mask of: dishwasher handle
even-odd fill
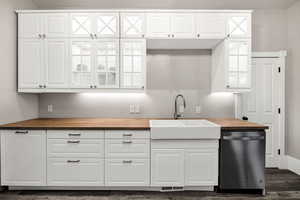
[[[263,136],[243,136],[239,137],[235,136],[223,136],[222,139],[225,140],[244,140],[242,141],[249,140],[263,140],[266,138]]]

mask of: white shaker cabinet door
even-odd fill
[[[20,38],[26,38],[37,39],[41,37],[43,27],[43,14],[21,13],[23,14],[19,14],[18,19],[18,26],[19,24],[18,31],[19,31],[18,36]]]
[[[143,39],[124,39],[122,40],[121,41],[121,88],[142,89],[145,87],[145,83],[146,63],[146,41]]]
[[[92,88],[93,84],[93,75],[94,71],[93,66],[94,66],[93,57],[94,47],[93,49],[93,44],[92,40],[86,39],[81,39],[83,40],[77,39],[79,40],[71,40],[70,44],[70,48],[71,72],[71,88]]]
[[[46,40],[45,41],[45,73],[44,72],[45,80],[45,86],[48,88],[68,88],[69,63],[68,53],[69,45],[68,40],[66,39],[48,39]]]
[[[118,88],[119,86],[119,40],[115,39],[99,39],[95,41],[96,54],[95,65],[95,85],[99,88]]]
[[[70,14],[70,29],[71,37],[76,38],[80,37],[89,38],[93,37],[92,34],[94,34],[93,29],[93,23],[94,15],[90,13],[74,13]]]
[[[194,150],[190,149],[192,150],[186,150],[185,153],[185,185],[188,186],[201,186],[218,185],[218,150],[216,149],[198,149]]]
[[[147,18],[147,32],[146,34],[147,38],[170,38],[171,36],[171,15],[168,13],[148,13],[146,14]]]
[[[45,131],[33,131],[17,130],[15,131],[3,131],[1,134],[1,185],[18,186],[46,186],[46,135]]]
[[[119,36],[119,14],[117,13],[98,13],[100,14],[95,14],[95,27],[94,33],[96,34],[95,38],[101,38],[105,37],[114,38],[118,38]]]
[[[45,14],[43,19],[44,25],[43,23],[44,29],[43,34],[45,34],[45,37],[48,38],[65,38],[69,36],[69,30],[68,25],[69,19],[69,15],[65,13],[47,13],[49,14]]]
[[[43,83],[43,49],[43,40],[37,39],[20,39],[19,41],[18,66],[18,82],[19,88],[40,88]]]
[[[196,37],[195,28],[196,28],[195,23],[195,15],[192,13],[173,13],[171,17],[171,37],[174,38],[194,38]]]
[[[226,18],[225,14],[221,13],[199,13],[195,16],[197,16],[196,20],[197,28],[197,37],[201,39],[221,39],[226,37]]]
[[[124,38],[144,38],[145,36],[145,24],[146,26],[145,19],[145,14],[143,13],[121,13],[121,37]]]
[[[184,150],[182,149],[152,149],[151,162],[151,186],[184,186]]]

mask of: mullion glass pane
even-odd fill
[[[123,81],[123,85],[126,87],[131,87],[132,85],[132,73],[124,73]]]

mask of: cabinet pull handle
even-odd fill
[[[172,35],[168,34],[168,38],[169,37]]]
[[[79,160],[67,160],[67,163],[79,163],[81,161]]]
[[[15,131],[15,134],[28,134],[30,132],[26,131]]]
[[[69,140],[71,141],[67,141],[67,143],[72,144],[79,144],[81,142],[79,140],[73,141]]]
[[[94,33],[94,38],[98,38],[96,33],[95,35]]]
[[[197,34],[198,39],[200,36],[200,34]]]
[[[130,164],[128,163],[132,163],[132,160],[123,160],[123,163]]]
[[[95,88],[97,88],[96,84],[94,87]]]
[[[172,35],[173,39],[175,35],[173,33]]]
[[[132,136],[132,134],[123,134],[123,136]]]
[[[46,34],[43,34],[43,39],[47,38],[46,37]]]
[[[70,137],[75,136],[79,136],[77,137],[81,136],[80,132],[79,134],[70,134],[72,133],[68,134]]]
[[[39,84],[39,88],[42,88],[44,86],[40,85]]]
[[[133,142],[131,141],[123,141],[124,144],[131,144]]]
[[[43,88],[46,88],[48,86],[44,85]]]
[[[142,34],[143,39],[145,36],[145,34]]]
[[[42,38],[42,35],[40,34],[38,34],[39,38]]]
[[[90,84],[90,88],[93,88],[92,84],[91,86]]]
[[[230,88],[230,85],[227,85],[226,88]]]
[[[94,38],[94,37],[92,33],[91,32],[90,36],[93,40]]]

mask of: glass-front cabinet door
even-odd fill
[[[250,89],[251,85],[251,68],[250,70],[251,62],[251,40],[246,39],[236,40],[238,39],[227,40],[228,44],[228,62],[227,79],[227,83],[226,87],[229,89]]]
[[[93,32],[93,14],[89,13],[72,13],[70,17],[71,21],[71,37],[82,37],[89,38],[92,36]]]
[[[105,37],[114,38],[119,37],[119,14],[117,13],[98,13],[100,14],[95,14],[95,29],[96,38],[101,38]]]
[[[146,41],[143,39],[124,39],[122,40],[121,41],[121,87],[124,88],[128,88],[141,89],[145,87],[145,78],[146,62],[145,64],[146,58]]]
[[[121,37],[124,38],[141,38],[145,37],[145,14],[143,13],[121,13]]]
[[[243,38],[250,38],[251,36],[251,14],[230,14],[228,18],[228,33],[230,37]]]
[[[115,39],[103,39],[101,40],[97,40],[95,43],[96,50],[95,81],[95,85],[99,88],[118,88],[119,86],[119,40]]]
[[[72,40],[71,43],[71,60],[72,64],[71,71],[71,87],[74,88],[91,88],[93,85],[93,74],[92,61],[93,49],[92,40]]]

